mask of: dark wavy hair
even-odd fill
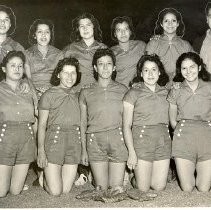
[[[197,67],[201,66],[201,71],[199,71],[198,78],[202,79],[204,81],[209,81],[211,77],[211,76],[207,70],[206,71],[206,66],[203,62],[202,58],[196,53],[192,52],[189,52],[181,54],[177,60],[176,65],[176,74],[174,78],[173,77],[173,81],[178,82],[182,82],[186,79],[182,76],[181,69],[182,62],[186,59],[190,59],[191,60],[199,66]]]
[[[102,42],[102,29],[101,31],[99,23],[98,21],[92,14],[88,13],[84,13],[78,16],[74,19],[72,21],[72,30],[73,30],[71,34],[71,41],[74,42],[74,41],[77,42],[81,40],[83,38],[80,36],[79,27],[79,21],[82,19],[86,19],[86,18],[90,20],[92,23],[94,27],[94,39],[100,42]]]
[[[177,9],[171,8],[166,8],[161,11],[160,12],[158,16],[158,18],[156,22],[156,25],[154,30],[154,34],[157,35],[162,35],[163,33],[163,29],[161,25],[166,14],[170,13],[175,15],[176,18],[179,25],[176,31],[177,36],[183,37],[185,31],[185,27],[182,17],[181,13],[176,10]]]
[[[7,64],[10,60],[11,59],[15,57],[19,57],[23,62],[24,65],[26,61],[26,59],[24,53],[21,51],[12,51],[8,52],[6,56],[3,59],[2,64],[1,62],[0,75],[0,81],[1,81],[6,78],[6,75],[4,71],[3,73],[2,67],[6,67]],[[23,79],[26,76],[24,72]]]
[[[93,57],[92,63],[93,69],[93,74],[96,81],[98,80],[98,73],[99,72],[95,71],[94,66],[97,66],[97,60],[102,57],[104,56],[108,56],[112,58],[113,64],[115,67],[116,63],[116,58],[112,50],[108,48],[105,48],[101,49],[97,49]],[[116,70],[112,72],[111,79],[114,80],[115,80],[116,76]]]
[[[11,25],[7,33],[7,35],[11,35],[15,32],[16,26],[16,17],[12,9],[11,8],[4,5],[0,5],[0,11],[2,11],[6,13],[9,17]]]
[[[37,30],[38,26],[39,25],[43,24],[48,26],[50,30],[51,38],[49,44],[53,44],[54,40],[54,25],[51,20],[45,19],[36,19],[32,24],[30,27],[29,31],[28,40],[29,44],[33,45],[36,44],[37,44],[37,40],[35,38],[35,34]]]
[[[134,27],[132,21],[132,19],[130,17],[126,16],[120,16],[115,18],[114,18],[111,25],[111,36],[112,40],[113,40],[117,42],[118,42],[118,41],[115,35],[116,27],[117,24],[125,22],[127,23],[131,32],[130,39],[135,39],[135,34]]]
[[[209,11],[211,8],[211,2],[208,2],[205,8],[205,13],[207,17],[209,13]]]
[[[144,54],[140,59],[137,64],[137,75],[130,84],[131,87],[133,83],[144,82],[143,77],[141,75],[143,68],[144,65],[146,61],[150,61],[156,63],[158,67],[160,73],[159,78],[157,82],[160,86],[165,86],[169,81],[169,77],[165,70],[164,66],[159,57],[157,54],[150,54],[152,55]]]
[[[76,83],[73,85],[75,86],[80,82],[81,74],[79,71],[79,63],[77,59],[73,57],[69,57],[65,58],[61,60],[60,59],[52,75],[50,82],[53,86],[58,86],[60,83],[60,78],[58,78],[59,73],[62,71],[64,66],[67,65],[75,66],[77,75]]]

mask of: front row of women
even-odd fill
[[[109,186],[113,187],[122,186],[126,164],[130,170],[134,169],[136,182],[136,187],[142,191],[147,191],[151,188],[155,190],[161,190],[165,189],[171,154],[175,159],[181,189],[185,191],[192,191],[196,185],[198,191],[209,191],[211,176],[211,142],[209,138],[211,134],[211,89],[210,76],[198,54],[191,52],[182,54],[177,61],[176,75],[174,81],[180,84],[168,90],[166,86],[169,80],[162,63],[157,55],[143,55],[137,65],[137,76],[131,89],[128,90],[125,86],[114,81],[116,76],[115,57],[111,49],[98,49],[94,55],[92,64],[96,81],[82,89],[79,96],[74,86],[78,84],[80,79],[79,64],[76,58],[71,57],[60,60],[51,78],[51,82],[54,86],[45,92],[42,96],[38,107],[39,111],[38,136],[38,153],[37,160],[38,166],[44,168],[44,188],[50,195],[59,195],[70,191],[76,176],[78,163],[82,162],[85,166],[90,164],[96,185],[106,190]],[[35,140],[32,125],[35,121],[37,102],[36,97],[32,89],[27,93],[22,93],[19,86],[24,73],[25,58],[22,52],[10,51],[4,59],[2,65],[2,70],[5,74],[5,80],[0,83],[0,119],[1,123],[0,146],[0,197],[4,197],[7,193],[18,194],[22,191],[29,165],[35,158]],[[172,147],[168,128],[170,118],[171,127],[175,128]],[[196,179],[194,175],[195,169],[197,174]]]

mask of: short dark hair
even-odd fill
[[[6,75],[4,71],[3,73],[2,67],[6,67],[6,66],[10,59],[12,59],[14,57],[19,57],[23,62],[24,65],[26,60],[24,53],[21,51],[11,51],[7,53],[7,54],[3,59],[2,64],[1,62],[0,77],[0,82],[1,80],[6,78]],[[25,77],[25,74],[22,76]]]
[[[114,67],[116,64],[116,58],[112,50],[108,48],[104,48],[102,49],[97,49],[93,57],[92,64],[93,68],[93,72],[95,80],[97,81],[98,79],[98,72],[95,71],[94,66],[97,66],[97,60],[102,57],[105,56],[107,56],[111,57]],[[111,79],[114,80],[115,80],[116,76],[116,70],[112,72],[112,74]]]
[[[143,68],[144,64],[146,61],[150,61],[156,63],[158,67],[160,73],[159,78],[157,82],[160,86],[165,86],[169,81],[169,77],[166,72],[164,66],[159,57],[157,54],[150,54],[152,55],[144,54],[140,59],[137,64],[137,75],[130,84],[131,87],[133,83],[143,82],[144,81],[142,76],[141,75]]]
[[[8,35],[12,35],[15,31],[16,27],[16,17],[12,9],[11,8],[4,5],[0,5],[0,11],[2,11],[6,13],[9,17],[11,25],[7,33]]]
[[[182,62],[186,59],[190,59],[191,60],[199,66],[197,67],[201,66],[201,70],[199,71],[198,78],[202,79],[204,81],[209,81],[211,77],[211,76],[207,70],[206,71],[206,66],[203,62],[202,58],[196,53],[192,52],[189,52],[181,54],[177,60],[176,65],[176,74],[174,78],[173,77],[173,81],[178,82],[182,82],[186,79],[182,76],[181,69]]]
[[[77,59],[73,57],[69,57],[65,58],[61,60],[60,59],[52,75],[50,82],[53,86],[58,86],[60,83],[60,78],[58,78],[59,73],[62,71],[64,66],[67,65],[75,66],[77,75],[76,83],[73,85],[75,86],[80,82],[81,74],[79,71],[79,63]]]
[[[207,17],[209,13],[209,11],[211,8],[211,2],[208,2],[205,8],[205,13]]]
[[[179,23],[179,25],[177,29],[176,34],[181,37],[183,37],[185,31],[185,27],[182,17],[181,13],[176,10],[177,9],[171,8],[167,8],[163,9],[158,15],[158,18],[156,22],[156,27],[155,25],[154,33],[155,35],[159,35],[163,34],[163,29],[161,25],[166,14],[170,13],[175,15],[176,18],[178,23]]]
[[[81,40],[83,38],[80,36],[79,27],[79,21],[82,19],[86,19],[86,18],[90,20],[92,23],[94,27],[93,29],[94,31],[94,39],[100,42],[102,42],[102,29],[101,31],[99,23],[98,21],[92,14],[88,13],[84,13],[78,16],[74,19],[72,21],[72,28],[73,30],[71,34],[71,40],[72,42],[76,41],[77,42]]]
[[[43,24],[48,26],[50,30],[51,36],[50,43],[48,44],[53,44],[54,40],[54,25],[51,20],[45,19],[36,19],[32,24],[30,27],[29,31],[28,40],[29,44],[33,45],[36,44],[37,44],[37,40],[35,39],[35,35],[38,25],[39,25]]]
[[[130,17],[126,16],[120,16],[115,18],[114,18],[111,25],[111,36],[112,40],[113,40],[117,42],[118,42],[118,41],[115,35],[116,27],[117,24],[125,22],[127,23],[131,32],[130,39],[134,39],[135,37],[134,27],[132,21],[132,19]]]

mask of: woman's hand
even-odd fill
[[[128,160],[127,161],[127,165],[130,170],[136,169],[135,168],[136,166],[138,161],[135,151],[131,151],[133,152],[129,152]]]
[[[38,152],[37,163],[40,168],[44,168],[47,167],[48,163],[46,155],[44,149],[40,149],[42,150],[38,150]]]
[[[25,94],[29,92],[30,91],[30,87],[28,83],[26,82],[28,81],[23,80],[20,84],[19,86],[21,93]]]
[[[88,166],[88,155],[86,150],[82,150],[81,161],[82,165]]]

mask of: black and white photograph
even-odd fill
[[[0,208],[121,208],[211,207],[211,34],[211,0],[0,0]]]

